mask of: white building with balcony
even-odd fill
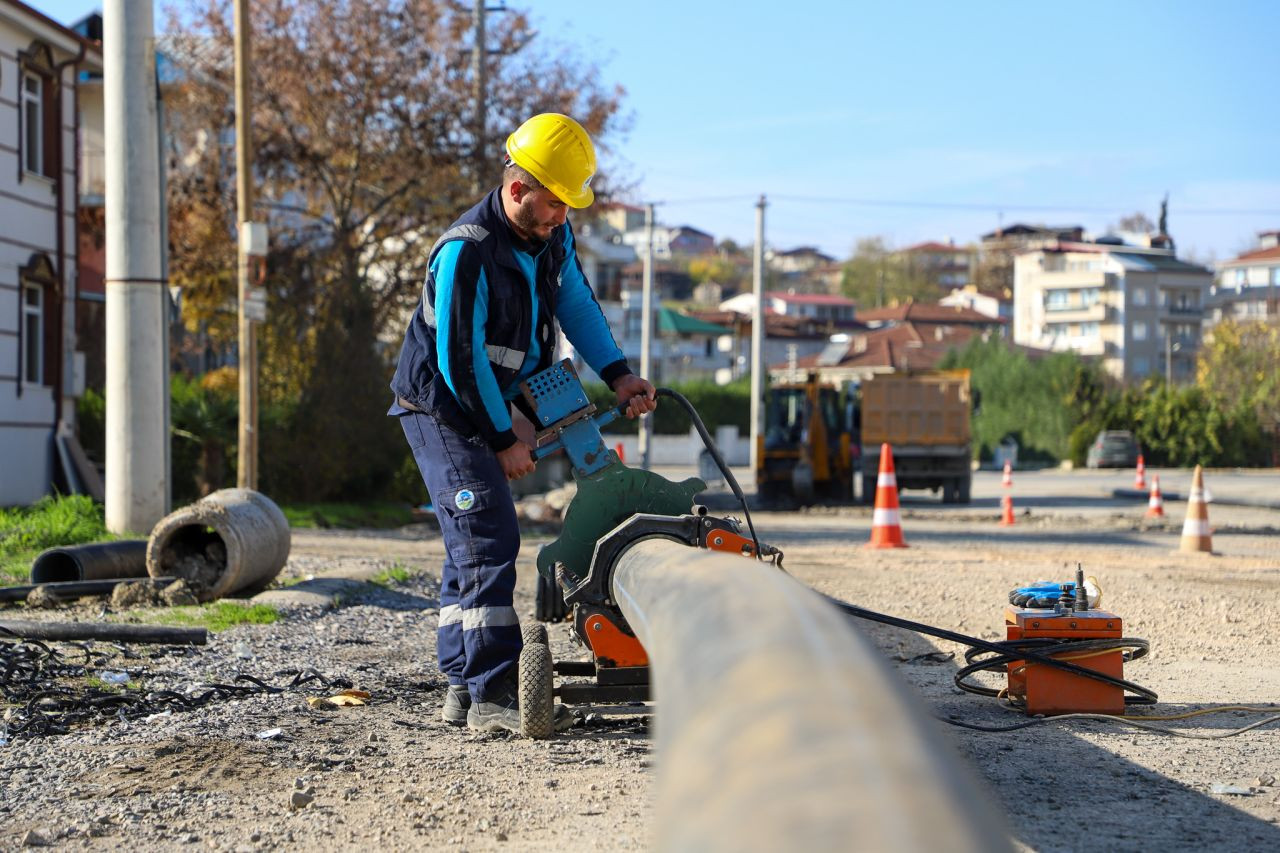
[[[1280,230],[1260,232],[1257,248],[1219,265],[1217,278],[1209,302],[1210,309],[1205,320],[1210,326],[1229,318],[1241,322],[1263,320],[1280,315]]]
[[[1016,257],[1014,267],[1013,335],[1016,344],[1096,357],[1110,374],[1125,382],[1139,381],[1155,373],[1175,382],[1193,379],[1195,360],[1200,344],[1202,319],[1213,278],[1209,269],[1177,259],[1170,251],[1106,243],[1059,242],[1056,246],[1024,252]]]

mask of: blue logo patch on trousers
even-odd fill
[[[461,489],[456,494],[454,501],[456,507],[460,510],[465,512],[473,507],[475,503],[475,494],[469,489]]]

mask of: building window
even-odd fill
[[[1135,341],[1144,341],[1147,339],[1148,331],[1148,325],[1144,322],[1135,322],[1132,327],[1132,339]]]
[[[1270,284],[1274,286],[1280,286],[1280,266],[1276,267],[1272,267],[1270,271]]]
[[[1082,337],[1091,338],[1099,336],[1099,324],[1096,322],[1087,322],[1080,325],[1080,336]]]
[[[1046,308],[1049,310],[1063,310],[1069,307],[1069,292],[1065,290],[1050,290],[1046,292]]]
[[[1148,357],[1144,356],[1134,357],[1132,364],[1132,369],[1134,374],[1140,376],[1146,376],[1150,371],[1150,362]]]
[[[24,283],[22,287],[21,347],[22,367],[22,379],[25,384],[38,385],[43,383],[44,323],[44,291],[39,285]]]
[[[1234,270],[1234,283],[1239,287],[1243,287],[1247,282],[1247,270],[1243,268]]]
[[[1149,299],[1149,290],[1145,287],[1138,287],[1134,289],[1133,296],[1133,303],[1135,307],[1140,307],[1148,305]]]
[[[44,144],[42,136],[44,121],[43,82],[39,76],[28,72],[22,75],[22,86],[21,91],[23,127],[23,149],[22,158],[24,170],[38,174],[43,174],[43,162]]]

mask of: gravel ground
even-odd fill
[[[211,703],[200,710],[127,723],[117,720],[54,737],[14,739],[0,750],[0,848],[46,843],[69,849],[329,849],[372,843],[384,849],[633,849],[647,847],[651,812],[649,718],[637,707],[580,709],[578,726],[548,742],[470,733],[439,722],[444,683],[434,669],[437,567],[443,550],[430,526],[418,525],[387,533],[299,531],[285,575],[368,578],[397,565],[416,572],[409,581],[389,587],[350,584],[334,609],[291,607],[274,625],[242,625],[214,635],[206,648],[128,660],[116,653],[100,667],[126,671],[142,687],[183,689],[251,674],[277,686],[307,667],[371,693],[368,706],[315,709],[305,699],[334,693],[314,686]],[[868,510],[754,515],[761,537],[787,551],[786,568],[806,584],[870,608],[989,638],[1001,636],[1006,591],[1026,580],[1067,578],[1077,559],[1103,583],[1104,606],[1125,618],[1125,635],[1150,639],[1153,652],[1125,674],[1161,693],[1155,714],[1232,704],[1280,702],[1274,619],[1280,585],[1280,512],[1240,509],[1216,519],[1218,557],[1176,555],[1178,523],[1146,526],[1131,512],[1030,516],[1012,528],[995,528],[993,511],[934,518],[924,509],[904,512],[909,550],[866,551]],[[1280,849],[1280,724],[1216,741],[1185,740],[1105,723],[1070,721],[994,735],[938,724],[991,787],[1021,846],[1030,849]],[[928,651],[961,652],[959,646],[873,624],[862,625],[932,713],[988,726],[1025,719],[990,700],[957,691],[952,682],[955,662],[918,657]],[[1228,712],[1166,724],[1186,733],[1218,733],[1262,719],[1260,714]],[[544,534],[526,536],[516,599],[523,618],[532,619],[532,560]],[[0,611],[25,618],[97,619],[101,605],[35,613]],[[561,624],[550,631],[557,658],[582,657]],[[1213,794],[1214,784],[1236,785],[1246,794]]]

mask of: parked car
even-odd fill
[[[1105,430],[1098,433],[1087,454],[1087,468],[1120,467],[1132,467],[1136,465],[1140,450],[1137,442],[1132,433],[1126,430]]]

